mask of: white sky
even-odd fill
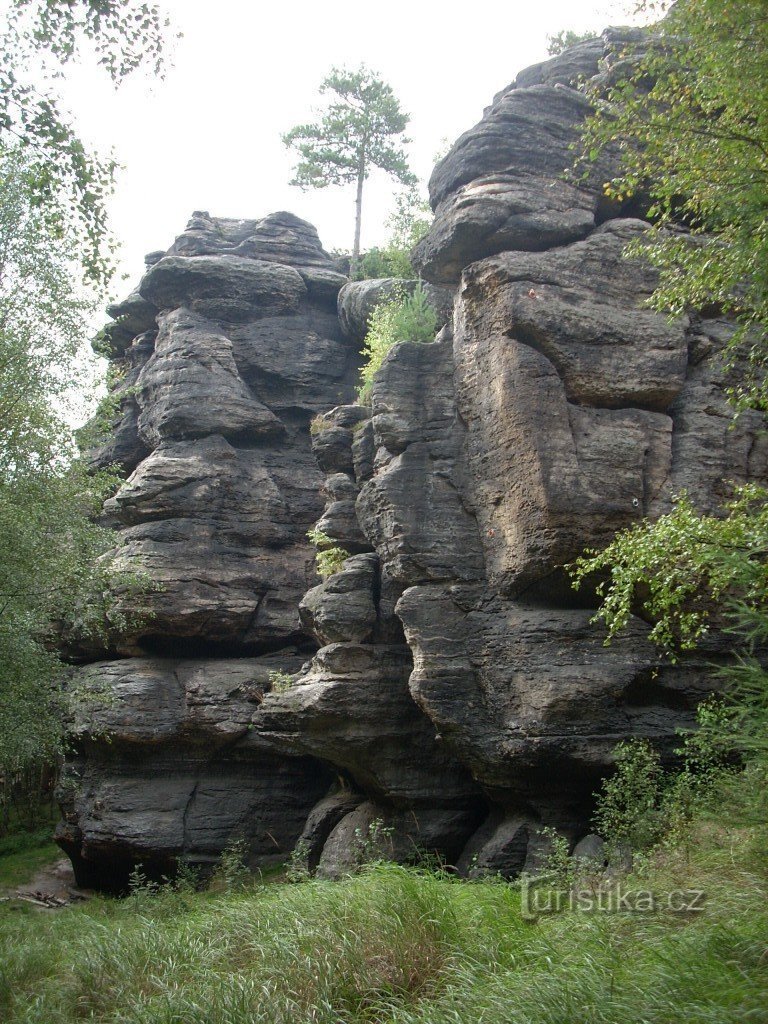
[[[288,186],[293,160],[279,136],[297,123],[310,119],[319,84],[332,65],[356,66],[362,62],[381,73],[412,117],[410,128],[412,168],[423,180],[429,177],[436,153],[477,122],[490,99],[524,67],[546,58],[546,36],[567,27],[580,31],[630,22],[627,0],[533,0],[529,3],[493,0],[477,3],[424,0],[386,0],[375,4],[352,0],[246,2],[235,0],[159,0],[183,36],[174,48],[173,63],[164,81],[127,80],[117,91],[93,69],[75,68],[61,88],[84,139],[104,151],[112,148],[122,166],[112,207],[113,229],[122,246],[122,269],[132,287],[142,272],[145,252],[167,248],[195,209],[208,210],[212,215],[251,218],[285,208],[314,223],[326,248],[350,249],[354,212],[352,188],[304,192]],[[372,177],[367,185],[363,211],[363,248],[384,240],[384,221],[393,204],[389,179]],[[130,289],[123,279],[112,290],[121,296]]]

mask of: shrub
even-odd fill
[[[635,850],[650,849],[662,836],[662,823],[660,809],[663,787],[663,772],[658,754],[646,740],[632,740],[618,744],[616,748],[616,773],[604,781],[593,820],[598,831],[605,839],[610,853],[615,854],[621,847],[628,846]]]
[[[684,734],[681,746],[675,752],[682,759],[679,768],[666,771],[662,768],[658,754],[646,740],[631,740],[616,747],[616,774],[604,781],[592,822],[605,839],[612,857],[623,847],[630,847],[634,852],[648,850],[661,843],[667,846],[687,846],[691,823],[735,773],[733,750],[728,740],[731,715],[730,706],[719,697],[711,697],[700,705],[697,712],[697,730]]]
[[[350,557],[350,552],[334,543],[333,539],[316,527],[307,532],[307,536],[311,543],[318,549],[316,553],[316,565],[318,574],[325,579],[341,571],[346,559]]]
[[[410,259],[411,252],[420,239],[428,232],[432,221],[432,215],[428,202],[420,197],[418,189],[408,189],[397,197],[394,211],[386,222],[391,234],[384,246],[371,248],[362,258],[356,275],[356,279],[371,279],[392,277],[409,279],[416,275]]]
[[[429,343],[434,340],[437,323],[437,313],[429,302],[420,282],[412,295],[406,296],[400,291],[376,306],[370,317],[362,354],[367,358],[361,370],[361,381],[358,391],[358,397],[361,402],[369,403],[371,399],[373,380],[387,353],[396,343],[403,342]]]
[[[547,35],[547,53],[551,56],[557,56],[566,49],[578,43],[591,39],[597,38],[597,33],[593,31],[586,31],[582,33],[571,30],[561,30],[553,35]]]
[[[290,674],[280,670],[274,670],[269,673],[268,679],[271,693],[283,693],[292,685],[293,678]]]

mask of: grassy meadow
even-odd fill
[[[99,898],[55,912],[12,901],[0,905],[0,1019],[7,1024],[67,1024],[83,1020],[127,1024],[475,1024],[715,1024],[768,1021],[768,912],[765,865],[750,829],[700,823],[698,834],[683,848],[652,853],[623,887],[663,893],[694,888],[704,892],[702,911],[586,912],[574,909],[528,921],[521,912],[522,888],[497,880],[466,882],[438,873],[379,863],[340,883],[311,880],[293,884],[274,882],[203,892],[184,886],[155,893],[139,890],[123,901]]]

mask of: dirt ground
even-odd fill
[[[6,891],[3,895],[11,899],[24,899],[36,905],[42,904],[41,909],[53,909],[89,898],[92,894],[89,890],[79,889],[76,884],[71,864],[68,858],[62,857],[40,868],[29,881]]]

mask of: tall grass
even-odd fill
[[[686,864],[671,854],[641,883],[648,886],[699,885],[709,893],[703,914],[583,914],[576,911],[530,923],[521,917],[519,889],[495,882],[468,883],[383,864],[340,883],[313,881],[218,894],[177,891],[116,901],[98,900],[49,915],[7,905],[0,915],[0,1019],[9,1024],[70,1024],[84,1020],[122,1024],[440,1024],[673,1024],[723,1024],[765,1020],[768,1003],[768,916],[764,876],[736,866],[749,843],[743,833],[716,830],[707,838],[706,853]]]

